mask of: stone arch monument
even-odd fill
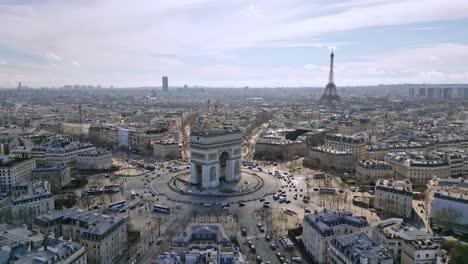
[[[191,183],[206,188],[214,188],[219,186],[222,182],[226,181],[231,182],[240,180],[241,172],[241,156],[242,134],[239,130],[223,129],[210,129],[202,132],[192,133],[190,137],[191,169]]]

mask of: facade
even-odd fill
[[[303,230],[303,234],[304,246],[308,254],[312,257],[315,262],[326,264],[331,263],[328,257],[328,252],[334,238],[338,236],[351,234],[358,231],[365,231],[369,226],[367,221],[363,218],[348,216],[334,212],[329,213],[325,212],[323,213],[316,213],[307,215],[304,217]]]
[[[154,156],[155,158],[164,159],[180,159],[179,143],[174,141],[159,141],[154,144]]]
[[[70,239],[85,246],[87,250],[87,263],[102,263],[106,264],[111,263],[116,263],[127,255],[127,220],[121,217],[105,215],[96,211],[92,211],[76,208],[71,208],[55,212],[49,215],[43,215],[39,216],[34,219],[33,227],[44,233],[54,232],[58,236],[62,236],[66,239]]]
[[[49,189],[48,183],[41,181],[36,181],[32,182],[29,182],[17,185],[13,185],[11,189],[12,197],[10,206],[13,218],[13,222],[18,223],[23,223],[23,221],[31,219],[37,215],[51,212],[55,210],[54,198]]]
[[[180,237],[174,241],[173,249],[175,253],[179,254],[181,263],[192,264],[202,263],[227,264],[236,263],[235,260],[240,256],[240,252],[235,248],[233,243],[229,239],[229,238],[221,224],[213,223],[208,224],[202,223],[193,223],[188,226]]]
[[[111,169],[112,165],[112,154],[111,152],[106,150],[99,149],[97,150],[85,153],[82,153],[78,155],[78,169],[85,170],[107,170]]]
[[[374,225],[372,229],[372,233],[371,237],[373,241],[389,249],[392,255],[393,255],[394,263],[401,263],[402,247],[404,241],[421,240],[433,239],[434,237],[430,234],[422,230],[412,226],[404,222],[403,219],[397,218],[391,218],[382,221],[378,224]]]
[[[149,130],[130,130],[129,137],[129,142],[131,147],[143,150],[149,150],[153,151],[153,147],[154,143],[163,139],[167,134],[167,129],[163,128],[159,129]]]
[[[435,238],[431,239],[404,240],[402,245],[401,264],[435,264],[442,263],[441,242],[441,238]]]
[[[68,166],[75,167],[78,161],[78,155],[84,153],[85,153],[97,150],[93,145],[89,144],[73,143],[63,146],[58,146],[47,149],[46,160],[46,165],[55,166],[59,168],[63,168]]]
[[[241,154],[242,134],[239,130],[217,129],[211,129],[198,133],[193,133],[190,137],[191,165],[191,183],[200,185],[204,188],[209,188],[218,187],[222,181],[236,181],[240,180],[241,174]]]
[[[304,156],[306,153],[306,143],[301,141],[279,140],[274,140],[262,139],[256,142],[255,149],[255,158],[263,158],[273,160],[289,160],[297,156]]]
[[[439,158],[429,154],[420,152],[401,152],[397,153],[388,153],[385,158],[385,161],[391,165],[397,178],[402,179],[409,179],[412,184],[419,186],[426,185],[433,177],[444,178],[448,178],[450,175],[450,167],[448,163]]]
[[[455,232],[463,234],[468,234],[468,194],[467,196],[468,188],[468,183],[464,178],[454,179],[446,179],[436,178],[427,183],[426,198],[426,204],[428,219],[431,224],[435,227],[442,228],[452,228]],[[450,222],[451,227],[445,226]]]
[[[387,180],[381,179],[376,182],[375,189],[375,199],[374,208],[381,210],[387,214],[392,215],[398,216],[406,218],[411,218],[412,214],[412,185],[409,180],[399,181]]]
[[[359,264],[363,263],[370,264],[394,264],[393,259],[391,254],[387,248],[380,246],[372,241],[366,233],[364,233],[359,231],[352,234],[335,237],[331,242],[329,254],[329,259],[330,263],[339,264]]]
[[[305,165],[316,168],[336,170],[343,171],[354,171],[355,167],[356,158],[354,154],[349,151],[343,150],[339,150],[322,147],[315,147],[310,150],[308,158],[304,160]]]
[[[168,92],[168,78],[167,76],[163,76],[162,79],[162,91],[164,92]]]
[[[119,144],[119,138],[118,133],[119,131],[117,127],[113,125],[109,124],[95,124],[97,125],[92,125],[89,129],[89,141],[93,144],[99,146],[115,146]]]
[[[7,156],[0,156],[0,191],[6,192],[10,191],[11,187],[18,184],[30,181],[31,179],[31,173],[36,167],[36,163],[34,159],[23,159]]]
[[[130,129],[122,128],[118,128],[118,145],[124,147],[129,147],[130,145]]]
[[[388,179],[393,178],[393,170],[391,166],[385,162],[376,160],[366,160],[364,161],[359,161],[356,165],[356,176],[358,180],[362,183],[366,184],[375,183],[379,179]]]
[[[312,147],[320,146],[324,144],[325,142],[325,135],[330,131],[326,129],[316,129],[316,130],[306,133],[306,146],[309,151]]]
[[[338,133],[344,135],[354,135],[354,134],[359,132],[368,130],[371,126],[371,120],[369,119],[362,118],[360,119],[348,120],[340,121],[339,124],[338,129]]]
[[[368,147],[366,153],[366,160],[378,160],[383,161],[387,153],[394,152],[417,151],[425,151],[429,149],[434,147],[434,145],[429,143],[412,142],[408,144],[389,144],[373,145]]]
[[[364,138],[357,136],[349,136],[338,134],[327,134],[325,137],[325,147],[328,148],[337,150],[342,151],[348,151],[354,154],[356,159],[356,162],[365,158],[367,147]]]
[[[46,181],[50,184],[51,192],[55,193],[56,192],[62,190],[63,187],[70,185],[71,181],[70,171],[70,167],[59,168],[54,166],[47,166],[49,167],[37,168],[32,171],[32,180],[39,180]]]

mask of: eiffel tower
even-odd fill
[[[330,55],[330,68],[328,84],[327,84],[324,92],[320,99],[320,103],[324,103],[327,105],[334,105],[340,102],[340,98],[338,94],[337,93],[336,86],[334,82],[334,76],[333,67],[334,55],[333,50]]]

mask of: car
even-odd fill
[[[260,232],[265,233],[265,231],[264,227],[261,227],[259,228]]]
[[[276,252],[276,256],[278,259],[282,258],[282,254],[280,252]]]
[[[242,236],[246,236],[247,234],[247,230],[244,228],[242,228],[241,231]]]
[[[257,227],[259,228],[263,226],[263,224],[261,223],[257,223]]]
[[[311,210],[308,208],[306,208],[304,209],[305,213],[311,213]]]
[[[301,263],[302,261],[301,257],[297,256],[296,256],[292,258],[293,263],[294,262]]]
[[[286,204],[288,204],[292,202],[290,200],[286,200]]]
[[[256,258],[256,262],[260,264],[261,262],[262,264],[262,259],[260,255],[259,257],[257,254]]]
[[[241,203],[240,202],[239,207],[244,207],[245,205],[245,203]]]
[[[157,195],[154,193],[152,193],[152,197],[155,197]]]
[[[263,197],[261,200],[260,198],[260,202],[264,202],[265,200]]]
[[[271,239],[272,238],[268,235],[266,235],[265,238],[266,241],[270,241]]]
[[[256,253],[256,249],[254,245],[252,245],[250,246],[250,250],[252,253]]]

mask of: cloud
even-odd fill
[[[358,30],[368,28],[409,25],[413,28],[424,28],[420,23],[454,20],[468,17],[468,0],[423,0],[419,1],[371,0],[314,1],[306,0],[261,0],[252,2],[248,0],[193,0],[163,1],[141,0],[136,4],[126,0],[76,1],[46,0],[48,1],[2,2],[0,6],[0,19],[3,23],[0,29],[0,48],[7,47],[27,56],[6,57],[10,68],[6,74],[12,76],[17,73],[23,74],[30,85],[62,85],[66,83],[94,83],[121,85],[144,85],[159,84],[161,75],[166,74],[177,77],[181,83],[229,83],[279,84],[284,79],[284,85],[292,85],[296,83],[323,84],[327,76],[311,75],[307,68],[312,69],[313,61],[307,66],[290,64],[280,68],[267,65],[261,67],[246,65],[240,53],[246,50],[264,48],[271,51],[272,60],[278,57],[282,49],[329,48],[344,50],[349,45],[360,43],[359,39],[350,38],[340,41],[331,41],[327,38],[329,33]],[[378,77],[398,82],[398,77],[409,78],[401,62],[392,59],[391,54],[379,61],[369,58],[354,58],[348,65],[360,66],[353,71],[360,74],[359,78],[346,75],[345,82],[354,83],[369,81],[377,82]],[[410,71],[415,76],[422,72],[440,71],[451,78],[458,76],[463,80],[462,62],[445,63],[454,52],[449,50],[448,54],[430,54],[418,55],[418,61],[424,65],[416,65],[409,61]],[[431,48],[397,47],[399,54],[409,49],[421,52],[432,52]],[[276,74],[276,80],[269,81],[267,74]],[[427,73],[414,79],[432,78]],[[432,75],[434,80],[439,80],[445,77]],[[287,74],[292,77],[279,78],[280,74]],[[392,72],[398,72],[395,77],[386,75]],[[0,86],[8,82],[2,77]],[[215,70],[218,74],[210,74],[209,69]],[[328,65],[318,65],[320,69]]]
[[[74,60],[71,60],[70,63],[75,66],[78,67],[82,66],[80,64],[80,63]]]
[[[62,58],[59,56],[51,52],[46,52],[45,55],[46,58],[52,60],[60,62],[62,61]]]

